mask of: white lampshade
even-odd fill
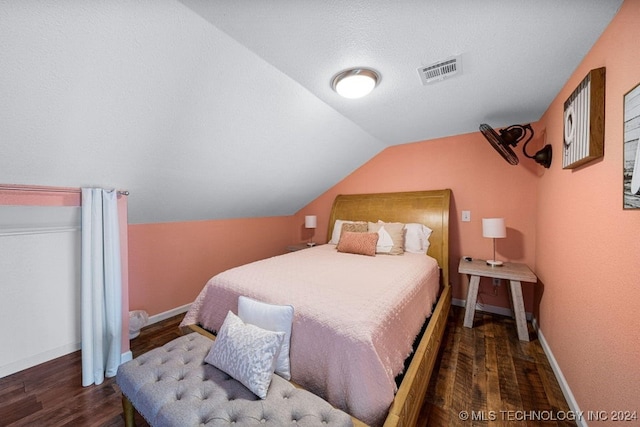
[[[483,232],[483,237],[493,239],[493,259],[485,262],[492,267],[498,267],[503,265],[503,262],[496,260],[496,247],[495,238],[506,238],[506,228],[504,218],[482,218]]]
[[[506,238],[506,228],[504,218],[482,218],[483,233],[483,237],[488,238]]]
[[[311,228],[313,229],[317,227],[317,217],[314,215],[309,215],[305,216],[305,228]]]
[[[379,81],[379,74],[373,70],[365,69],[351,69],[342,72],[335,76],[332,82],[333,89],[340,95],[346,98],[353,99],[360,98],[367,95],[375,88]]]

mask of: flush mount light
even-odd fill
[[[338,73],[332,80],[332,88],[340,95],[346,98],[353,99],[359,98],[367,95],[376,87],[380,79],[380,75],[374,70],[362,68],[353,68]]]

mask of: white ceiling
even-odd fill
[[[0,0],[0,145],[0,183],[75,186],[99,185],[130,190],[130,223],[293,214],[387,146],[476,131],[485,122],[495,127],[537,121],[620,7],[622,0],[523,0],[335,1],[126,0],[67,2]],[[342,99],[330,89],[330,79],[338,72],[352,66],[373,67],[383,78],[372,94],[359,100]],[[422,86],[417,68],[461,54],[462,74],[435,84]]]
[[[181,0],[184,4],[239,42],[386,145],[392,145],[477,131],[480,123],[487,122],[496,126],[537,121],[619,8],[621,1],[583,0],[547,0],[525,1],[493,0],[423,0],[401,1],[377,0],[320,1],[265,1]],[[382,73],[382,83],[369,97],[356,101],[341,98],[329,87],[332,76],[344,69],[359,66],[370,67]],[[423,87],[417,69],[455,55],[462,55],[463,73],[459,77]]]

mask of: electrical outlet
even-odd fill
[[[501,279],[497,278],[493,278],[493,286],[500,286],[501,284]]]

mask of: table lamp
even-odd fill
[[[317,217],[314,215],[309,215],[305,216],[305,228],[310,229],[315,229],[317,226]],[[306,244],[311,247],[316,245],[315,244],[312,240],[313,237],[313,233],[310,238],[310,241]]]
[[[506,238],[506,230],[504,218],[482,218],[483,233],[483,237],[493,239],[493,259],[485,261],[489,266],[495,267],[502,266],[504,262],[496,260],[495,239],[498,238]]]

